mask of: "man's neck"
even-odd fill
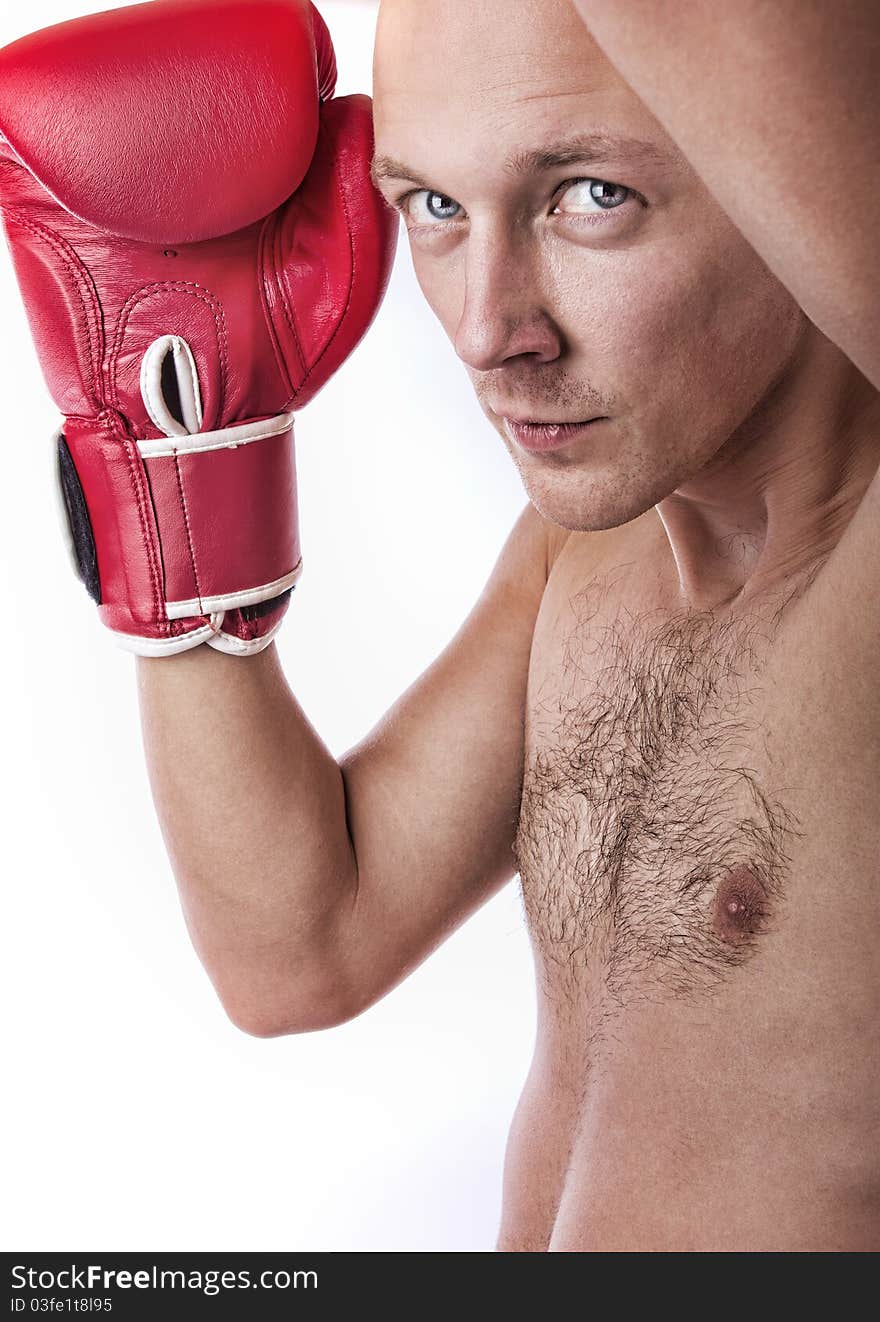
[[[732,604],[778,584],[824,558],[836,546],[880,464],[880,394],[822,333],[810,326],[800,351],[777,383],[701,474],[655,506],[673,554],[681,602],[700,608]]]

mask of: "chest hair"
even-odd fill
[[[796,818],[774,785],[765,735],[769,699],[762,677],[791,593],[737,618],[719,618],[711,611],[632,611],[609,605],[607,587],[597,580],[572,599],[570,625],[560,633],[557,665],[551,665],[529,703],[522,805],[515,846],[524,906],[545,991],[552,1003],[581,1002],[588,992],[616,1005],[666,996],[693,997],[710,990],[756,953],[767,933],[782,920],[792,840],[799,834]]]

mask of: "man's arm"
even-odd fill
[[[875,0],[675,0],[574,0],[595,41],[677,144],[725,211],[819,329],[880,389],[880,8]],[[812,593],[814,608],[823,616],[825,636],[837,639],[841,678],[873,671],[880,607],[876,569],[880,561],[880,475],[877,471]]]
[[[875,0],[731,0],[719,4],[704,0],[575,0],[575,4],[604,53],[668,132],[732,220],[813,321],[880,389],[880,9]]]
[[[323,1028],[350,1018],[384,995],[515,872],[512,848],[520,800],[527,673],[533,630],[547,577],[548,527],[530,505],[522,512],[476,605],[455,639],[367,737],[336,764],[289,690],[274,647],[246,660],[200,648],[179,657],[137,660],[145,749],[155,801],[192,939],[232,1019],[247,1031],[263,1036]]]

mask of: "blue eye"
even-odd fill
[[[453,218],[461,208],[453,199],[438,193],[429,193],[426,198],[426,208],[434,218],[442,220]]]
[[[574,181],[566,187],[554,209],[555,214],[594,214],[619,208],[631,196],[631,190],[622,185],[595,179],[583,179]]]
[[[415,224],[428,224],[456,219],[462,209],[459,204],[449,197],[440,193],[426,190],[421,190],[412,194],[406,199],[405,210],[408,217]]]

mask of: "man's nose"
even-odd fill
[[[554,361],[562,351],[561,335],[549,312],[543,305],[537,273],[529,256],[520,245],[505,240],[497,231],[480,234],[471,231],[466,258],[464,304],[453,341],[457,354],[469,368],[479,371],[493,370],[515,357],[528,355],[541,362]]]

